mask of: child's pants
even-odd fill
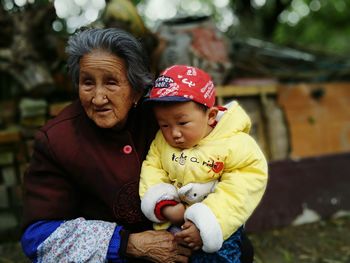
[[[230,236],[227,240],[225,240],[220,250],[216,252],[212,253],[206,253],[201,250],[195,251],[190,258],[190,262],[195,263],[218,263],[225,262],[236,263],[240,263],[241,249],[240,250],[242,238],[243,227],[240,227],[237,231]]]

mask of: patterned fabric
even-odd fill
[[[240,263],[241,249],[242,235],[243,231],[243,227],[241,227],[228,239],[224,242],[222,248],[218,252],[212,253],[206,253],[201,250],[198,251],[193,254],[190,260],[191,263],[214,263],[212,262],[219,263]]]
[[[62,220],[50,221],[42,220],[32,224],[26,229],[21,238],[21,244],[24,252],[27,257],[31,259],[32,262],[37,262],[37,251],[39,246],[65,221]]]
[[[53,263],[62,262],[73,262],[77,263],[84,262],[107,262],[106,257],[108,247],[116,225],[115,223],[93,220],[88,221],[83,218],[78,218],[74,220],[67,221],[60,226],[38,247],[38,255],[37,262]]]

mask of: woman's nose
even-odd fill
[[[99,105],[104,104],[108,102],[108,98],[106,94],[105,93],[100,91],[96,91],[96,92],[93,97],[92,99],[92,103],[97,104],[95,105]]]

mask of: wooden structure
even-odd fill
[[[291,150],[290,157],[295,158],[300,158],[341,153],[350,152],[350,83],[338,82],[333,83],[325,83],[305,84],[305,83],[285,85],[281,86],[278,90],[278,102],[285,114],[290,132]]]
[[[226,98],[239,97],[256,96],[260,96],[262,97],[268,95],[276,95],[277,91],[277,84],[270,84],[268,85],[250,85],[246,86],[234,85],[230,85],[220,86],[216,87],[216,91],[217,99],[218,104],[224,104],[225,97]]]
[[[21,134],[18,129],[0,130],[0,232],[10,234],[19,230],[19,228],[21,221],[22,191],[21,185],[23,173],[27,163],[26,154],[23,147]],[[2,235],[4,239],[7,236]]]
[[[269,160],[284,159],[288,157],[289,145],[288,133],[283,112],[277,104],[278,83],[270,80],[260,81],[248,80],[250,81],[240,81],[241,83],[223,86],[219,86],[216,88],[217,100],[217,104],[222,105],[231,100],[237,100],[246,111],[250,117],[252,122],[251,135],[255,138]]]

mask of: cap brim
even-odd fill
[[[190,100],[192,99],[183,97],[177,96],[163,96],[165,97],[152,98],[148,98],[144,100],[145,103],[152,102],[183,102],[192,101]]]

